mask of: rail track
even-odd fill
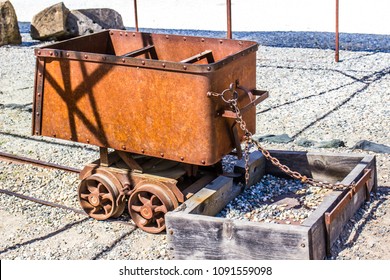
[[[4,161],[19,164],[27,164],[39,167],[51,169],[61,170],[67,172],[79,174],[82,170],[75,168],[71,167],[34,159],[16,155],[0,152],[0,161]],[[88,215],[85,211],[56,203],[44,200],[34,197],[25,195],[12,191],[4,189],[0,189],[0,193],[3,194],[16,197],[20,199],[30,201],[39,204],[51,207],[56,208],[67,210],[81,215],[88,216]],[[115,219],[109,219],[106,221],[110,222],[119,223],[135,227],[137,226],[133,223]]]

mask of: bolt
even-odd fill
[[[184,157],[180,157],[181,160],[184,161]]]
[[[185,37],[183,37],[183,40],[186,41],[188,39]]]
[[[50,54],[51,57],[53,54],[53,52],[51,50],[49,54]]]
[[[84,58],[87,59],[88,57],[88,55],[84,55]]]
[[[56,134],[53,134],[54,139],[56,136]]]
[[[35,114],[38,116],[41,114],[38,112]]]
[[[42,77],[42,73],[37,74],[40,76],[38,77]]]
[[[145,66],[145,61],[144,60],[141,62],[143,66],[144,64]]]
[[[304,248],[305,246],[305,244],[303,243],[301,243],[301,247]]]
[[[202,37],[201,42],[204,42],[206,40],[203,38]]]
[[[67,55],[65,56],[70,57],[70,54],[68,53],[65,54]]]
[[[134,33],[132,33],[132,36],[135,37],[137,35]]]
[[[90,140],[89,139],[85,140],[88,142],[86,143],[90,143]]]
[[[160,157],[164,157],[164,153],[159,154],[162,156]]]
[[[202,160],[201,163],[204,164],[206,163],[205,160]]]
[[[125,61],[124,57],[122,60],[123,64]]]
[[[41,53],[41,51],[38,51],[37,54],[40,55]]]
[[[210,65],[208,68],[207,66],[207,70],[210,71],[211,69]]]
[[[173,233],[173,230],[169,230],[169,234],[172,235],[173,235],[174,231]]]
[[[122,145],[122,149],[125,150],[126,150],[126,146],[124,145]]]
[[[145,150],[143,149],[142,148],[141,153],[145,153]]]
[[[187,66],[183,66],[183,69],[186,70],[187,70]]]
[[[164,67],[165,69],[166,65],[165,62],[164,64],[163,62],[162,67]]]

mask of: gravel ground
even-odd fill
[[[390,46],[390,36],[364,37],[351,37],[348,48],[356,51],[340,51],[341,63],[334,63],[334,52],[326,47],[332,46],[326,42],[327,34],[313,34],[263,33],[244,33],[236,35],[247,39],[258,40],[265,45],[259,48],[257,66],[257,88],[270,91],[270,97],[258,106],[257,136],[287,134],[293,139],[288,143],[263,143],[267,148],[272,149],[346,153],[363,152],[351,148],[361,139],[389,146],[390,102],[388,94],[390,90],[390,54],[384,46]],[[155,235],[147,234],[131,225],[112,222],[99,222],[68,210],[56,209],[0,194],[0,259],[168,259],[169,255],[164,234]],[[79,168],[99,157],[96,147],[64,141],[30,136],[34,66],[33,48],[39,46],[38,42],[31,41],[27,33],[23,33],[23,46],[0,46],[0,138],[0,151],[16,154]],[[348,223],[332,250],[332,259],[390,259],[390,202],[390,164],[389,155],[364,151],[377,156],[378,180],[379,184],[377,197],[364,205]],[[0,161],[0,188],[39,198],[75,208],[79,207],[76,195],[79,181],[76,175],[58,171]],[[344,147],[332,148],[302,147],[297,144],[302,138],[319,142],[338,138],[345,143]],[[128,216],[123,216],[123,220],[128,221]],[[374,50],[367,53],[360,50]]]

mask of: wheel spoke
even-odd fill
[[[138,194],[138,199],[140,200],[143,205],[147,204],[150,200],[147,198],[141,195],[141,193]]]
[[[111,193],[100,193],[101,198],[104,200],[108,200],[113,201],[113,197]]]
[[[142,206],[135,205],[131,205],[131,209],[134,210],[134,211],[139,213],[141,210]]]
[[[167,207],[163,204],[164,205],[157,206],[154,208],[154,212],[158,212],[167,213],[168,211]]]
[[[88,200],[89,196],[89,194],[85,194],[84,193],[80,194],[81,199],[86,200]]]
[[[112,208],[113,207],[109,204],[105,205],[104,204],[103,208],[105,212],[106,216],[107,215],[111,212]]]
[[[157,218],[156,221],[158,228],[162,228],[165,224],[165,221],[163,217],[159,217],[161,218]]]

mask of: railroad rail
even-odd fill
[[[76,168],[60,165],[52,163],[34,159],[16,155],[0,152],[0,160],[9,161],[14,163],[25,164],[31,164],[31,165],[45,168],[56,169],[68,172],[79,174],[81,170]]]

